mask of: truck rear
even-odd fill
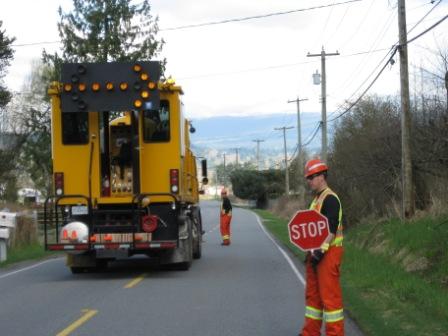
[[[160,64],[156,62],[137,62],[133,63],[72,63],[63,65],[61,81],[52,83],[49,91],[52,101],[52,153],[54,177],[54,194],[45,201],[45,249],[67,251],[67,265],[76,273],[105,266],[108,261],[140,254],[155,258],[162,264],[173,264],[182,269],[189,269],[193,259],[201,257],[202,229],[196,159],[191,150],[189,135],[190,123],[184,116],[184,109],[181,99],[182,89],[170,81],[160,82]]]

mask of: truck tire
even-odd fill
[[[71,273],[74,274],[78,274],[86,272],[88,270],[84,267],[70,267]]]
[[[196,259],[200,259],[202,256],[202,220],[200,210],[199,208],[195,208],[193,211],[193,237],[194,241],[193,250],[193,258]]]

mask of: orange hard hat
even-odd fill
[[[308,161],[305,165],[305,178],[311,176],[311,175],[324,172],[328,170],[328,167],[325,163],[319,159],[313,159]]]
[[[227,191],[224,187],[221,191],[221,195],[227,195]]]

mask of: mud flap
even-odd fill
[[[177,268],[184,270],[187,270],[191,265],[193,258],[193,245],[192,228],[192,224],[191,220],[187,218],[179,227],[179,243],[178,247],[160,257],[160,264],[164,265],[169,264],[173,264]]]

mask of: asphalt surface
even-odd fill
[[[212,336],[258,336],[297,335],[302,325],[304,312],[304,295],[303,266],[275,243],[262,228],[260,221],[252,212],[234,207],[232,226],[232,244],[228,247],[220,246],[219,221],[219,202],[207,201],[201,204],[205,233],[202,259],[195,261],[189,271],[174,271],[158,269],[149,259],[137,258],[123,262],[112,263],[107,271],[72,275],[69,269],[65,267],[63,258],[55,258],[35,263],[24,264],[0,270],[0,335],[59,335],[146,335],[169,336],[185,335]],[[362,335],[351,320],[346,317],[346,336]]]

